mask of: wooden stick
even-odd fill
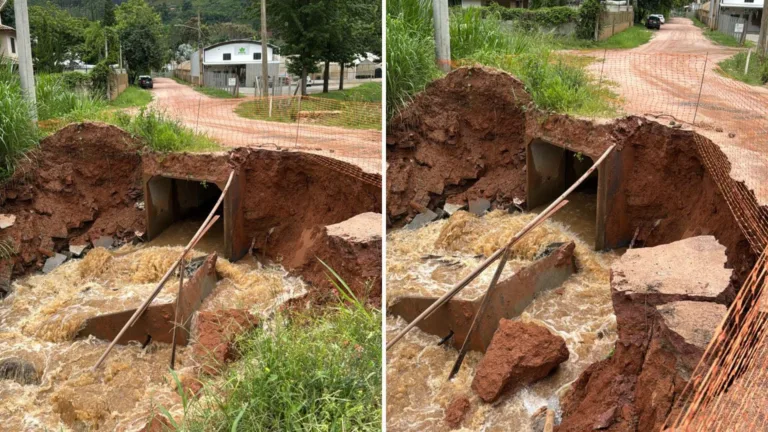
[[[459,352],[458,357],[449,375],[448,380],[450,381],[459,371],[468,348],[470,339],[473,332],[488,306],[490,302],[490,299],[508,259],[509,253],[509,248],[505,248],[493,277],[484,296],[481,304],[475,316],[468,332]]]
[[[393,346],[419,322],[424,319],[444,303],[455,295],[464,288],[492,263],[499,258],[503,250],[509,247],[516,242],[540,222],[551,215],[551,211],[559,205],[571,193],[590,176],[615,148],[615,144],[606,150],[590,169],[589,169],[560,196],[554,201],[550,205],[513,237],[511,241],[504,247],[498,250],[482,263],[472,272],[457,284],[449,291],[431,305],[415,319],[408,324],[405,328],[388,343],[386,349],[388,350]]]
[[[153,292],[136,311],[114,339],[110,344],[94,366],[92,370],[96,370],[100,366],[123,335],[138,319],[162,289],[164,285],[186,255],[212,226],[218,218],[215,213],[221,205],[234,177],[234,171],[232,171],[224,188],[221,195],[206,219],[196,233],[182,252],[179,258],[169,269]]]
[[[551,409],[547,409],[545,420],[544,432],[553,432],[554,428],[555,412]]]
[[[174,316],[174,323],[172,341],[172,349],[170,363],[170,369],[174,370],[176,354],[176,346],[177,332],[179,324],[178,319],[179,313],[179,309],[182,298],[184,277],[185,270],[184,263],[184,257],[180,261],[179,267],[180,271],[179,282],[179,289],[177,295]]]

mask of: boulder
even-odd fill
[[[518,321],[502,319],[484,356],[478,365],[472,384],[472,388],[484,402],[493,402],[503,393],[534,382],[545,377],[561,363],[569,359],[569,352],[564,340],[540,325]]]
[[[450,429],[456,429],[460,427],[470,407],[470,400],[465,396],[458,396],[453,399],[446,409],[444,420]]]
[[[11,380],[23,385],[35,385],[40,384],[40,378],[35,366],[31,363],[18,358],[7,358],[0,361],[0,380]]]

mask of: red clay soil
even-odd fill
[[[553,334],[546,328],[537,324],[525,323],[518,320],[500,319],[498,327],[488,348],[478,366],[472,384],[472,390],[485,402],[494,402],[505,392],[510,392],[544,378],[561,363],[569,359],[569,351],[563,338]]]
[[[195,327],[196,341],[193,346],[193,353],[198,364],[202,366],[205,371],[212,373],[218,370],[225,364],[236,360],[238,356],[235,345],[235,339],[238,335],[258,326],[259,319],[247,311],[236,309],[208,311],[199,311],[195,319]]]
[[[460,396],[453,399],[446,409],[445,414],[444,421],[450,429],[457,429],[462,423],[470,407],[470,400],[465,396]]]
[[[0,187],[0,206],[2,212],[17,215],[15,225],[3,231],[3,236],[11,239],[18,253],[14,260],[14,274],[19,275],[42,267],[46,258],[55,252],[67,249],[69,243],[82,244],[102,236],[131,237],[135,230],[143,231],[145,214],[134,206],[141,195],[139,144],[119,128],[103,124],[87,123],[71,125],[42,141],[39,149],[30,155],[30,160],[18,167],[12,179]]]
[[[282,263],[287,269],[301,274],[308,272],[304,250],[313,246],[303,241],[308,234],[365,212],[381,212],[381,189],[357,178],[327,168],[317,155],[266,150],[236,149],[228,153],[189,154],[185,153],[160,154],[146,151],[129,134],[114,126],[87,123],[71,125],[44,140],[30,161],[18,170],[13,179],[0,187],[0,204],[2,212],[17,215],[16,225],[3,231],[3,235],[13,240],[18,253],[13,262],[16,276],[41,268],[47,257],[66,250],[69,243],[84,244],[101,236],[110,235],[120,240],[128,240],[138,231],[145,232],[145,214],[135,206],[142,199],[142,172],[202,173],[203,178],[214,178],[225,182],[231,170],[235,169],[245,176],[244,212],[243,217],[245,234],[259,252]],[[380,299],[381,283],[374,287]],[[354,269],[361,274],[367,269]],[[353,271],[350,278],[358,276]]]
[[[415,213],[408,204],[412,201],[430,208],[441,206],[446,199],[456,203],[483,196],[499,204],[512,202],[514,197],[524,198],[525,166],[524,134],[525,128],[525,108],[531,101],[521,82],[507,73],[487,68],[475,67],[458,69],[440,80],[435,81],[387,125],[387,208],[388,216],[395,222]]]

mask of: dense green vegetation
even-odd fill
[[[628,49],[635,48],[650,41],[653,33],[641,24],[637,24],[626,30],[601,41],[596,41],[573,38],[557,38],[554,43],[559,47],[565,49]]]
[[[327,93],[314,94],[313,96],[331,99],[346,101],[366,102],[381,103],[382,99],[382,84],[377,82],[372,82],[359,85],[355,87],[343,90],[331,91]]]
[[[768,57],[761,57],[753,52],[750,58],[749,68],[745,74],[745,69],[747,57],[747,52],[742,52],[718,63],[719,68],[718,72],[725,76],[744,82],[751,85],[763,85],[768,83]]]
[[[114,100],[109,104],[112,106],[118,108],[139,107],[143,107],[150,103],[152,99],[152,97],[149,91],[142,89],[136,86],[130,86]]]
[[[693,24],[702,29],[704,36],[711,40],[715,44],[731,47],[741,47],[739,40],[731,36],[718,31],[709,29],[709,27],[697,18],[693,17]],[[748,47],[754,46],[754,43],[747,40],[743,46]]]
[[[209,151],[215,151],[220,149],[219,145],[205,135],[199,134],[185,127],[178,121],[170,118],[159,112],[142,108],[136,116],[117,111],[113,115],[113,122],[133,135],[141,138],[148,147],[156,151],[165,152],[188,151],[192,152]]]
[[[30,108],[21,95],[17,77],[11,64],[7,62],[0,62],[0,181],[7,179],[13,172],[17,162],[28,151],[36,146],[38,141],[38,132],[30,119]]]
[[[608,115],[613,113],[612,94],[604,89],[600,89],[583,68],[584,62],[573,61],[566,56],[552,52],[558,47],[558,39],[553,36],[539,32],[510,28],[504,25],[499,15],[480,8],[455,8],[451,10],[450,23],[452,61],[456,64],[468,64],[479,63],[508,71],[521,79],[539,107],[546,110],[583,115]],[[392,115],[417,92],[438,75],[434,65],[434,46],[428,2],[416,0],[401,0],[388,3],[388,67],[387,86],[388,115]]]
[[[331,310],[278,315],[270,324],[242,337],[238,344],[242,357],[222,379],[213,380],[205,386],[202,398],[189,398],[181,392],[185,407],[184,424],[174,424],[174,429],[186,431],[349,431],[380,431],[382,410],[381,389],[382,384],[381,367],[381,312],[369,309],[347,293],[343,295],[348,301]]]
[[[501,6],[494,2],[492,5],[484,8],[484,15],[497,15],[500,20],[507,21],[512,21],[515,26],[521,26],[527,29],[534,29],[538,27],[553,27],[572,22],[577,22],[579,17],[579,10],[574,8],[559,5],[547,6],[541,6],[541,8],[534,8],[532,3],[531,9],[517,8],[512,8]]]

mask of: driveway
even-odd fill
[[[695,121],[695,130],[709,138],[719,146],[731,162],[731,177],[744,182],[754,191],[760,205],[768,205],[768,142],[768,88],[753,86],[717,74],[717,63],[737,53],[739,49],[714,45],[688,18],[671,18],[654,36],[649,43],[630,50],[591,51],[585,54],[598,58],[605,58],[605,62],[597,61],[589,69],[622,98],[624,111],[629,114],[651,115],[663,122],[676,121],[690,127]]]
[[[380,174],[382,157],[381,150],[381,130],[370,130],[350,129],[303,124],[253,120],[238,116],[234,111],[239,104],[253,98],[223,99],[211,98],[171,79],[158,77],[154,80],[153,99],[151,106],[165,112],[189,128],[208,135],[224,146],[261,148],[299,151],[322,155],[354,164],[369,173]]]

